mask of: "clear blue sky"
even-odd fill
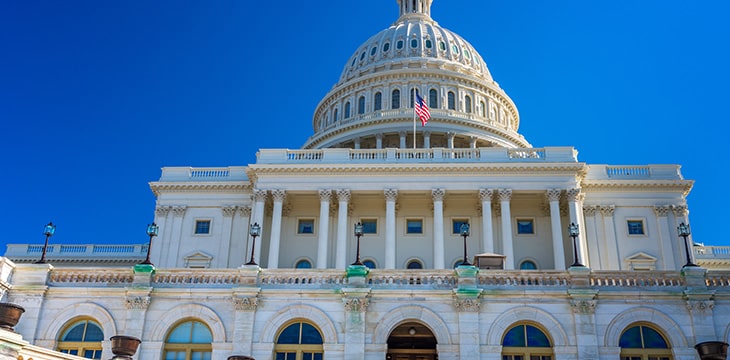
[[[312,133],[311,118],[315,106],[337,80],[346,62],[360,44],[392,23],[399,15],[395,0],[342,1],[326,0],[286,1],[166,0],[85,1],[26,0],[0,2],[0,148],[4,161],[0,190],[1,243],[43,243],[42,227],[50,220],[57,224],[55,243],[146,243],[145,225],[153,219],[155,201],[147,182],[158,179],[162,166],[227,166],[253,163],[258,148],[299,148]],[[729,1],[609,0],[435,0],[431,14],[440,24],[469,40],[484,58],[493,75],[518,106],[521,116],[521,133],[535,146],[576,146],[584,163],[620,165],[681,164],[684,177],[697,181],[689,197],[690,219],[695,240],[710,245],[730,245],[724,218],[727,211],[728,151],[727,142],[730,48]]]

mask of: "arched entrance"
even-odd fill
[[[433,333],[428,327],[416,322],[406,322],[395,328],[391,333],[387,341],[388,349],[386,360],[437,360],[438,356],[436,348],[437,341]]]

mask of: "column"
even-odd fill
[[[382,143],[383,135],[382,133],[378,133],[377,135],[376,133],[376,149],[381,149],[383,148]]]
[[[604,269],[607,262],[602,260],[601,253],[605,252],[605,247],[600,245],[600,237],[598,234],[598,227],[596,218],[596,214],[598,210],[598,206],[583,206],[582,210],[583,212],[585,224],[585,235],[586,239],[590,238],[593,245],[588,248],[589,252],[589,262],[597,269]]]
[[[564,245],[560,211],[559,202],[561,190],[557,189],[550,189],[546,191],[546,196],[549,203],[550,210],[552,237],[554,264],[555,270],[565,270],[566,266]]]
[[[223,219],[221,240],[219,243],[219,248],[218,255],[215,257],[218,264],[218,268],[228,268],[228,256],[231,252],[231,246],[233,239],[233,221],[237,206],[224,206],[220,209],[222,210]]]
[[[429,131],[425,131],[422,133],[424,140],[424,147],[425,149],[429,149],[431,147],[430,142],[430,138],[431,132]]]
[[[477,140],[478,139],[474,136],[471,136],[470,139],[470,148],[474,149],[475,147],[476,149]]]
[[[448,132],[447,135],[447,146],[449,149],[453,149],[454,147],[454,141],[455,133],[453,132]]]
[[[500,189],[498,194],[500,199],[501,212],[503,252],[506,258],[505,261],[505,269],[510,270],[514,270],[514,256],[511,221],[511,217],[510,202],[512,194],[512,189]]]
[[[347,220],[348,218],[348,208],[350,196],[351,194],[349,189],[341,189],[337,191],[338,205],[337,241],[336,252],[336,269],[345,269],[347,265],[346,255],[347,257],[346,246],[347,242],[348,226]]]
[[[395,215],[395,205],[397,198],[398,190],[394,189],[385,189],[384,193],[386,200],[386,213],[385,236],[385,269],[395,269],[396,251],[396,241],[395,237],[396,233],[395,224],[396,226]]]
[[[254,205],[252,217],[253,219],[252,223],[258,223],[261,228],[261,234],[258,239],[255,243],[254,256],[254,260],[259,263],[262,261],[261,256],[261,244],[262,244],[265,231],[264,225],[264,221],[265,203],[267,195],[267,190],[256,189],[253,191],[252,200],[254,201]],[[248,261],[246,260],[244,263]]]
[[[232,300],[235,311],[234,315],[233,336],[233,354],[252,354],[252,345],[253,341],[255,316],[258,303],[258,293],[261,289],[255,288],[253,289],[246,289],[234,290]]]
[[[407,133],[405,131],[401,131],[399,132],[400,144],[400,149],[407,149],[406,138]]]
[[[672,207],[664,205],[666,206],[655,206],[654,210],[657,217],[658,226],[659,242],[661,247],[662,259],[662,266],[661,270],[675,270],[679,268],[679,265],[676,261],[674,255],[674,250],[676,247],[672,245],[675,243],[670,231],[672,230],[669,225],[668,214]]]
[[[169,253],[171,230],[172,221],[168,221],[168,214],[170,213],[171,207],[167,206],[158,206],[155,211],[155,223],[157,224],[161,234],[156,239],[156,243],[153,239],[152,247],[150,250],[150,255],[152,263],[162,265],[163,259],[163,254]]]
[[[622,268],[621,263],[619,258],[618,245],[615,232],[614,213],[615,209],[615,205],[601,205],[599,209],[603,217],[604,227],[604,234],[607,250],[607,263],[602,270],[619,270]]]
[[[327,255],[329,232],[328,234],[329,226],[329,218],[330,202],[332,194],[332,190],[319,190],[320,204],[319,227],[317,258],[317,263],[316,267],[319,269],[327,269],[327,261],[328,253]]]
[[[278,264],[280,247],[281,227],[283,204],[286,194],[285,190],[277,189],[272,191],[273,205],[273,209],[271,229],[268,264],[268,268],[273,269],[278,268]]]
[[[354,149],[360,149],[361,147],[361,139],[360,137],[356,137],[355,139],[354,137]]]
[[[441,189],[432,189],[433,209],[433,215],[434,221],[433,232],[434,242],[433,240],[434,262],[433,269],[444,269],[445,267],[444,229],[443,206],[443,201],[445,194],[445,190]]]
[[[575,188],[566,190],[570,220],[574,223],[579,225],[580,232],[577,239],[578,253],[580,257],[580,261],[585,267],[590,267],[590,262],[588,256],[587,246],[585,234],[585,225],[583,217],[582,208],[583,195],[580,188]]]
[[[172,229],[169,243],[170,247],[167,253],[167,259],[166,263],[158,264],[158,266],[171,268],[178,267],[183,267],[183,263],[178,263],[179,257],[180,245],[179,247],[183,231],[183,218],[186,210],[186,206],[174,206],[171,208],[173,215],[173,223],[171,227]]]
[[[483,252],[494,253],[494,242],[492,212],[492,199],[494,191],[491,189],[479,189],[479,195],[482,206],[482,246]]]

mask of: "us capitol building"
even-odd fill
[[[235,355],[274,360],[356,359],[423,360],[437,359],[530,360],[616,359],[669,360],[698,359],[697,343],[730,341],[730,248],[694,244],[689,227],[687,196],[694,182],[683,178],[678,165],[590,165],[579,161],[574,147],[533,147],[519,132],[521,121],[516,105],[492,77],[483,58],[464,38],[440,26],[431,16],[431,0],[398,0],[399,17],[391,26],[368,39],[347,60],[338,81],[319,103],[312,118],[313,133],[299,149],[260,149],[254,164],[221,168],[166,167],[150,186],[157,199],[149,245],[69,245],[11,244],[0,261],[0,289],[3,301],[26,309],[14,331],[0,330],[1,359],[111,359],[111,336],[126,335],[142,340],[134,359],[219,360]],[[429,106],[431,117],[426,125],[414,127],[414,88]]]

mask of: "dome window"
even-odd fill
[[[465,106],[465,112],[468,113],[472,113],[472,101],[471,97],[467,95],[464,100]]]
[[[436,89],[430,89],[429,92],[429,99],[428,106],[433,109],[438,107],[438,93]]]
[[[448,107],[449,110],[455,110],[455,96],[454,92],[450,91],[449,91],[447,95]]]
[[[394,89],[396,90],[393,90],[391,98],[391,108],[394,109],[399,109],[400,107],[400,92],[398,89]]]
[[[381,51],[386,52],[388,51],[390,47],[390,43],[385,43],[383,46],[383,50]]]
[[[444,41],[440,41],[439,44],[439,49],[442,51],[446,51],[446,45]]]
[[[456,44],[453,44],[452,46],[452,50],[454,54],[459,54],[459,49]]]
[[[364,114],[365,112],[365,98],[364,96],[360,96],[358,100],[358,114]]]
[[[354,57],[352,61],[351,66],[354,66],[357,60],[357,57]]]
[[[360,61],[362,61],[365,57],[366,56],[366,52],[364,51],[363,51],[360,57]]]
[[[350,118],[351,112],[351,106],[350,102],[347,102],[345,105],[344,117],[345,119]]]
[[[377,50],[377,46],[376,46],[372,47],[372,48],[370,52],[370,56],[374,56]]]
[[[464,54],[467,59],[471,59],[471,56],[469,51],[468,50],[464,50]]]
[[[418,40],[416,39],[412,39],[411,42],[411,47],[413,48],[417,48],[418,46]]]
[[[404,45],[403,40],[398,40],[396,44],[396,48],[400,50],[401,49],[402,49]]]
[[[432,41],[430,39],[426,39],[425,42],[425,47],[429,49],[433,48],[432,47]]]
[[[378,111],[382,109],[382,93],[380,92],[376,92],[374,96],[374,111]]]

